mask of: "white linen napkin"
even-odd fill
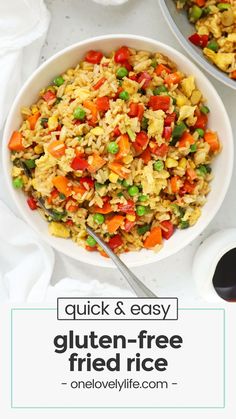
[[[54,301],[57,296],[129,296],[133,294],[125,283],[121,282],[118,274],[112,274],[112,286],[110,279],[111,271],[106,269],[100,269],[98,273],[95,268],[85,265],[73,262],[68,258],[54,251],[36,235],[26,223],[15,216],[3,202],[4,201],[17,214],[14,205],[5,187],[5,183],[0,169],[0,302],[6,301],[17,302],[29,302]],[[10,0],[0,3],[0,66],[1,70],[0,85],[0,131],[11,104],[17,92],[25,80],[33,71],[37,67],[41,48],[45,39],[50,19],[49,13],[43,0]],[[51,284],[52,275],[54,270],[55,255],[59,261],[60,271],[56,276],[60,279],[56,284]]]

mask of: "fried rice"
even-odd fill
[[[36,103],[22,109],[23,122],[17,131],[13,132],[8,145],[11,151],[13,186],[24,191],[30,209],[39,211],[48,222],[50,234],[60,238],[71,239],[91,252],[97,250],[105,256],[93,238],[87,235],[85,225],[92,227],[116,253],[147,249],[160,250],[164,241],[170,239],[176,229],[190,228],[197,222],[209,191],[212,175],[210,166],[213,159],[220,151],[221,146],[216,132],[207,129],[209,108],[205,104],[204,92],[199,91],[193,75],[184,75],[170,59],[162,54],[136,50],[124,46],[106,56],[99,51],[89,51],[81,62],[74,68],[70,68],[54,79],[50,85],[41,90]]]
[[[216,66],[231,78],[236,80],[236,0],[226,0],[222,1],[218,0],[176,0],[177,6],[180,9],[184,7],[188,14],[189,19],[195,26],[197,32],[190,36],[189,39],[194,45],[201,47],[205,56]]]

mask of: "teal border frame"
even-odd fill
[[[202,410],[200,409],[225,409],[226,405],[226,338],[226,317],[224,308],[179,308],[179,311],[183,311],[192,310],[219,311],[223,312],[223,406],[170,406],[172,407],[164,406],[111,406],[113,407],[107,406],[47,406],[14,406],[13,399],[13,322],[14,312],[19,311],[57,311],[57,308],[11,308],[11,318],[10,349],[10,391],[11,409],[40,409],[38,410],[47,409],[56,409],[69,410],[73,409],[96,410],[115,410],[113,409],[122,410],[129,410],[133,409],[135,410],[139,409],[143,410],[168,409],[172,410],[177,409],[187,409],[191,410],[196,409]]]

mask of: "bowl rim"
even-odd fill
[[[160,6],[163,14],[170,29],[175,37],[191,58],[193,58],[196,62],[198,64],[213,77],[230,88],[236,91],[236,81],[234,81],[224,74],[224,72],[220,70],[215,66],[208,61],[203,55],[196,51],[194,47],[184,36],[179,29],[179,28],[172,17],[166,4],[165,0],[160,0]]]
[[[166,259],[181,251],[201,234],[214,218],[222,204],[229,187],[232,176],[234,157],[233,152],[234,148],[232,128],[230,122],[227,112],[224,106],[223,102],[215,88],[202,71],[188,58],[181,52],[164,43],[148,37],[130,34],[109,34],[90,38],[74,43],[59,51],[39,66],[25,82],[16,96],[14,101],[10,109],[4,129],[2,147],[2,156],[3,174],[10,194],[21,216],[45,242],[58,251],[80,262],[86,263],[93,266],[97,266],[105,268],[116,268],[110,259],[102,257],[94,263],[90,253],[85,257],[78,252],[78,257],[72,256],[66,246],[62,249],[63,240],[61,239],[52,244],[51,238],[43,233],[36,227],[36,223],[27,218],[26,212],[17,198],[15,192],[12,187],[11,177],[8,166],[8,151],[7,144],[9,139],[7,133],[12,123],[12,118],[19,100],[27,87],[40,73],[44,69],[59,57],[73,50],[94,42],[99,42],[105,40],[115,40],[120,39],[122,43],[130,40],[134,40],[142,42],[146,42],[155,46],[156,49],[160,48],[171,54],[182,61],[187,60],[190,65],[195,67],[200,74],[208,88],[218,97],[217,99],[224,112],[224,119],[229,133],[228,140],[231,151],[227,174],[227,178],[224,179],[224,187],[220,194],[220,198],[211,213],[207,218],[202,220],[201,224],[196,233],[192,237],[188,237],[178,243],[174,250],[171,250],[169,255],[162,255],[162,252],[156,253],[152,251],[152,257],[141,260],[137,259],[126,264],[130,267],[135,267],[147,265]],[[138,255],[139,252],[134,252]]]

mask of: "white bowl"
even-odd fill
[[[11,133],[19,127],[21,120],[20,108],[29,105],[37,100],[39,90],[49,84],[54,77],[68,68],[76,65],[83,57],[86,51],[92,49],[100,49],[106,54],[122,45],[154,52],[158,51],[166,55],[176,63],[181,70],[187,74],[195,74],[198,86],[208,100],[208,104],[211,110],[209,121],[209,127],[218,132],[223,145],[223,150],[213,163],[213,172],[215,176],[212,185],[212,190],[209,195],[207,202],[202,211],[202,215],[195,226],[182,231],[176,231],[172,238],[164,243],[163,249],[158,253],[144,249],[138,252],[132,252],[122,255],[122,259],[130,267],[143,265],[167,258],[182,249],[191,242],[206,228],[218,211],[223,201],[230,182],[233,165],[233,137],[229,119],[221,99],[212,85],[199,69],[186,57],[174,49],[164,44],[151,39],[132,35],[109,35],[94,38],[77,43],[63,50],[52,57],[35,71],[22,88],[15,100],[8,117],[5,128],[3,142],[3,168],[9,191],[18,208],[20,214],[38,233],[48,243],[57,250],[79,261],[98,266],[107,267],[114,267],[113,262],[96,252],[91,253],[78,246],[71,240],[65,240],[51,236],[48,232],[48,223],[35,211],[31,211],[28,207],[25,196],[21,191],[17,191],[12,187],[11,172],[11,165],[7,146]]]

